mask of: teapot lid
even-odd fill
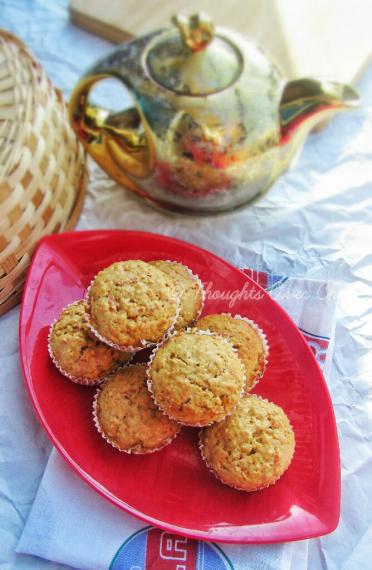
[[[214,33],[214,25],[205,15],[197,14],[189,17],[175,16],[172,20],[179,30],[171,29],[160,35],[151,46],[147,55],[147,67],[153,79],[162,86],[180,95],[195,96],[205,96],[225,89],[234,83],[240,75],[243,65],[242,57],[238,49],[231,41]]]

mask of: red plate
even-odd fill
[[[269,295],[243,273],[215,255],[190,244],[158,235],[138,232],[110,231],[88,231],[47,236],[41,243],[32,262],[23,298],[20,325],[20,351],[24,374],[32,401],[40,420],[56,448],[81,477],[103,496],[123,509],[155,526],[194,538],[235,543],[265,543],[309,538],[332,532],[338,524],[340,497],[340,471],[338,441],[333,409],[324,379],[311,351],[294,323]],[[294,458],[288,470],[278,483],[264,490],[250,494],[233,490],[218,482],[203,464],[196,445],[198,432],[194,429],[184,429],[173,443],[159,452],[146,456],[129,456],[118,452],[105,443],[94,427],[91,414],[94,389],[74,385],[60,374],[50,360],[47,350],[47,338],[49,325],[66,305],[82,297],[91,279],[99,270],[115,261],[136,258],[145,260],[158,259],[172,259],[186,264],[201,277],[209,292],[203,314],[226,311],[253,318],[264,330],[270,343],[270,362],[264,377],[255,389],[256,393],[280,405],[287,413],[295,431],[296,447]]]

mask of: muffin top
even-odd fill
[[[75,380],[85,384],[94,384],[99,382],[119,365],[129,360],[130,355],[114,349],[98,340],[91,332],[84,317],[88,304],[82,300],[67,306],[52,327],[50,332],[49,345],[51,352],[61,372]]]
[[[130,260],[113,264],[100,272],[93,281],[88,291],[89,313],[89,321],[94,330],[107,342],[124,350],[137,350],[149,344],[157,343],[172,327],[176,319],[178,304],[178,299],[173,280],[162,271],[140,260]]]
[[[154,451],[169,443],[180,432],[180,426],[166,416],[155,406],[147,387],[146,365],[130,365],[117,371],[104,383],[103,388],[99,391],[95,404],[95,418],[100,432],[113,446],[123,451],[140,454]]]
[[[248,395],[240,400],[237,406],[231,415],[223,421],[201,430],[200,439],[202,454],[207,463],[218,479],[230,486],[247,491],[253,491],[275,483],[288,467],[291,462],[295,445],[294,433],[287,416],[279,406],[253,395]]]
[[[174,281],[180,300],[180,311],[175,326],[175,331],[184,328],[195,322],[201,312],[203,305],[203,296],[202,287],[198,279],[193,275],[189,269],[180,263],[161,260],[149,261],[151,265],[158,268],[170,277]]]
[[[196,328],[204,330],[209,330],[229,339],[237,350],[239,356],[244,364],[246,375],[246,392],[249,392],[255,385],[265,370],[267,355],[267,345],[264,337],[246,320],[223,313],[221,314],[214,314],[205,316],[196,323]]]
[[[197,426],[207,425],[215,421],[219,421],[232,411],[241,396],[245,378],[242,364],[238,356],[229,342],[216,335],[192,329],[177,333],[164,342],[154,353],[148,371],[150,388],[159,407],[169,416],[186,425]]]

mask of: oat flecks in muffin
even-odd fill
[[[202,454],[208,466],[219,480],[230,486],[247,491],[252,491],[269,486],[276,482],[290,465],[294,451],[295,443],[294,433],[287,416],[279,406],[255,396],[251,395],[241,399],[232,414],[223,421],[201,430],[200,441]]]
[[[202,286],[198,279],[194,276],[189,269],[180,263],[170,261],[157,260],[148,262],[153,266],[158,268],[172,278],[177,289],[180,299],[180,309],[175,328],[177,330],[184,328],[194,323],[200,314],[203,306],[203,295]]]
[[[158,269],[140,260],[130,260],[115,263],[100,272],[92,282],[88,295],[90,324],[103,338],[123,349],[140,348],[147,344],[156,343],[173,327],[177,315],[178,303],[178,297],[172,279]]]
[[[186,425],[206,425],[222,419],[231,412],[241,396],[245,380],[244,370],[240,360],[230,343],[215,334],[190,329],[184,332],[177,333],[172,336],[157,349],[151,360],[148,372],[149,378],[149,385],[157,404],[169,416]]]
[[[129,360],[131,355],[116,350],[99,341],[91,332],[84,318],[87,306],[86,302],[82,300],[72,304],[65,308],[56,322],[52,325],[49,341],[49,348],[56,363],[61,372],[78,383],[94,385],[99,382],[116,368]]]
[[[229,339],[237,350],[240,357],[245,367],[246,375],[246,392],[248,392],[256,385],[258,380],[262,377],[266,365],[267,351],[267,347],[262,337],[256,329],[245,320],[241,318],[236,318],[228,314],[216,314],[208,315],[199,320],[195,326],[202,330],[209,330]]]
[[[102,435],[115,447],[123,451],[134,453],[149,453],[167,445],[180,432],[180,425],[166,417],[156,406],[148,391],[147,386],[146,365],[130,365],[113,374],[104,384],[96,399],[95,408],[95,417]]]

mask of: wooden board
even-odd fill
[[[289,0],[231,0],[219,3],[214,0],[191,0],[187,2],[183,0],[110,0],[70,0],[70,13],[72,22],[93,33],[117,43],[127,41],[130,37],[143,34],[170,25],[170,17],[176,13],[190,14],[199,11],[204,11],[211,16],[216,24],[233,28],[258,41],[277,63],[288,78],[307,76],[319,76],[349,83],[357,78],[361,70],[369,59],[371,51],[372,0],[303,0],[296,2]]]

